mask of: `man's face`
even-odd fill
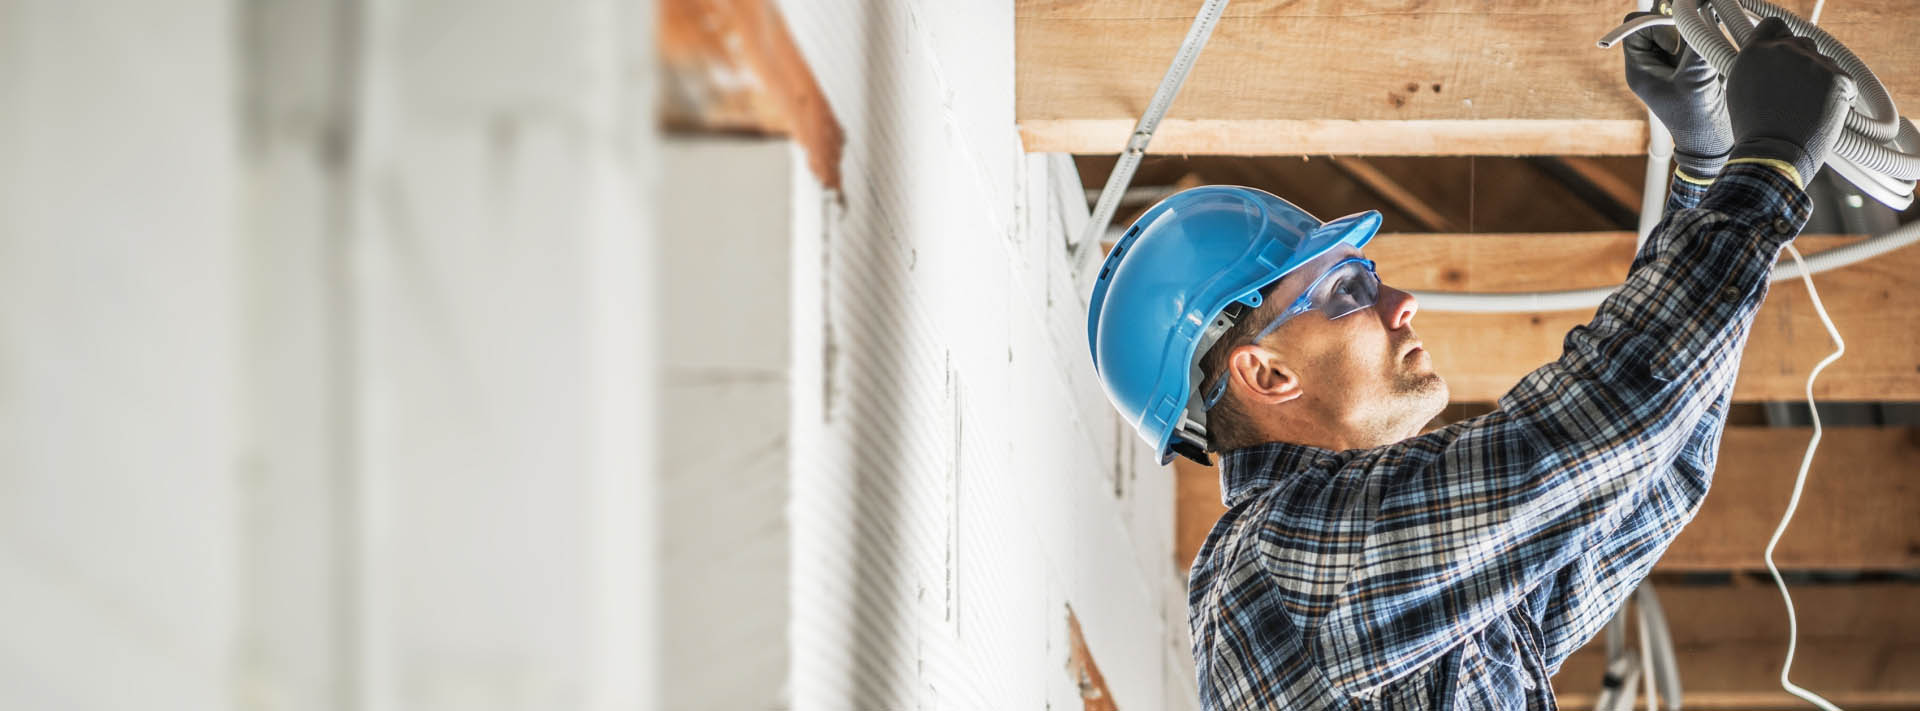
[[[1411,325],[1418,304],[1411,295],[1382,284],[1375,305],[1333,320],[1317,309],[1300,314],[1279,326],[1259,344],[1281,355],[1281,360],[1295,370],[1301,381],[1302,397],[1318,400],[1317,409],[1336,414],[1340,426],[1414,434],[1446,405],[1448,390]],[[1345,244],[1303,265],[1281,281],[1271,297],[1276,304],[1290,304],[1335,263],[1361,254],[1359,250]]]

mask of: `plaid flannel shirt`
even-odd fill
[[[1770,167],[1731,164],[1710,187],[1674,180],[1665,217],[1636,256],[1626,283],[1604,301],[1591,322],[1568,333],[1561,358],[1532,372],[1500,399],[1497,411],[1378,449],[1337,451],[1277,442],[1231,451],[1220,464],[1226,512],[1209,534],[1190,573],[1189,612],[1201,699],[1208,709],[1556,709],[1549,678],[1568,655],[1595,635],[1696,512],[1708,489],[1739,358],[1776,257],[1809,217],[1812,203],[1792,182]]]

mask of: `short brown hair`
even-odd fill
[[[1200,370],[1205,375],[1198,392],[1207,393],[1223,378],[1230,377],[1226,370],[1228,354],[1237,347],[1250,342],[1257,331],[1273,319],[1282,308],[1270,298],[1281,282],[1277,280],[1261,289],[1262,302],[1260,306],[1247,309],[1200,360]],[[1229,384],[1214,406],[1206,410],[1206,427],[1208,435],[1208,451],[1222,452],[1259,443],[1259,434],[1252,426],[1250,415]]]

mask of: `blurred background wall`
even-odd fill
[[[1182,584],[1172,560],[1172,485],[1112,414],[1085,359],[1084,275],[1092,250],[1071,250],[1085,201],[1071,161],[1022,153],[1013,122],[1013,8],[969,3],[797,0],[775,3],[846,135],[839,185],[822,185],[804,150],[780,137],[658,130],[654,5],[610,0],[309,0],[206,2],[0,0],[0,626],[0,708],[69,709],[1071,708],[1096,690],[1126,708],[1192,707]]]

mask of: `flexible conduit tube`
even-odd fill
[[[1837,136],[1832,152],[1870,171],[1903,180],[1920,179],[1920,156],[1889,144],[1897,137],[1909,147],[1906,136],[1919,136],[1910,122],[1899,116],[1889,93],[1868,67],[1847,48],[1822,29],[1765,0],[1709,0],[1719,20],[1739,43],[1745,44],[1755,27],[1742,8],[1760,16],[1780,18],[1796,35],[1812,39],[1822,54],[1832,58],[1853,78],[1859,94],[1846,118],[1846,129]],[[1684,39],[1724,76],[1730,72],[1738,52],[1712,21],[1704,15],[1699,0],[1675,0],[1674,19]]]
[[[1607,658],[1601,689],[1595,699],[1595,711],[1631,711],[1635,696],[1633,689],[1642,671],[1637,660],[1625,646],[1626,625],[1631,614],[1629,599],[1623,601],[1605,628],[1604,637]]]
[[[1894,147],[1873,143],[1871,149],[1853,148],[1857,151],[1875,150],[1894,157],[1880,163],[1850,164],[1842,153],[1829,163],[1860,187],[1874,193],[1874,186],[1861,185],[1861,178],[1873,181],[1880,190],[1900,192],[1897,178],[1913,176],[1886,171],[1861,176],[1862,169],[1872,171],[1875,165],[1897,167],[1912,160],[1915,174],[1920,174],[1920,157],[1894,151],[1899,146],[1920,146],[1920,134],[1909,121],[1898,116],[1890,96],[1864,63],[1822,29],[1764,0],[1708,0],[1741,41],[1753,31],[1741,5],[1761,16],[1780,17],[1797,35],[1809,37],[1855,79],[1860,97],[1849,117],[1841,138],[1857,143],[1879,136],[1892,136]],[[1575,290],[1519,293],[1411,292],[1428,310],[1481,313],[1518,313],[1596,308],[1617,286]],[[1737,51],[1703,13],[1699,0],[1676,0],[1674,21],[1685,39],[1723,75],[1729,71]],[[1920,241],[1920,222],[1913,222],[1855,244],[1830,250],[1805,258],[1808,273],[1819,273],[1859,262]],[[1638,239],[1642,243],[1663,212],[1666,189],[1666,168],[1671,156],[1670,136],[1663,152],[1657,137],[1663,130],[1657,119],[1650,117],[1649,163]],[[1779,265],[1769,279],[1773,282],[1800,277],[1798,265]],[[1609,46],[1620,38],[1610,34],[1600,45]],[[1662,18],[1647,18],[1641,25],[1661,24]],[[1739,18],[1728,23],[1729,15]]]
[[[1484,313],[1518,313],[1542,311],[1578,310],[1596,307],[1618,287],[1614,286],[1579,290],[1524,293],[1429,292],[1423,291],[1411,292],[1426,310]],[[1857,243],[1825,251],[1805,258],[1808,273],[1818,273],[1860,262],[1920,241],[1920,221],[1916,221]],[[1769,281],[1776,282],[1799,277],[1801,272],[1796,265],[1779,265],[1773,271]]]
[[[1643,580],[1636,590],[1635,599],[1643,625],[1640,630],[1649,637],[1652,650],[1652,667],[1650,671],[1663,706],[1672,711],[1680,711],[1682,690],[1676,655],[1669,625],[1653,585]]]
[[[1649,109],[1646,116],[1649,129],[1648,157],[1643,184],[1643,200],[1636,240],[1636,249],[1645,242],[1659,222],[1664,211],[1664,199],[1674,147],[1672,136],[1661,121]],[[1636,11],[1649,13],[1653,8],[1653,0],[1635,0]]]
[[[1636,249],[1646,241],[1662,218],[1674,146],[1670,133],[1655,115],[1648,111],[1649,137],[1648,154],[1643,187],[1643,199],[1636,239]]]

